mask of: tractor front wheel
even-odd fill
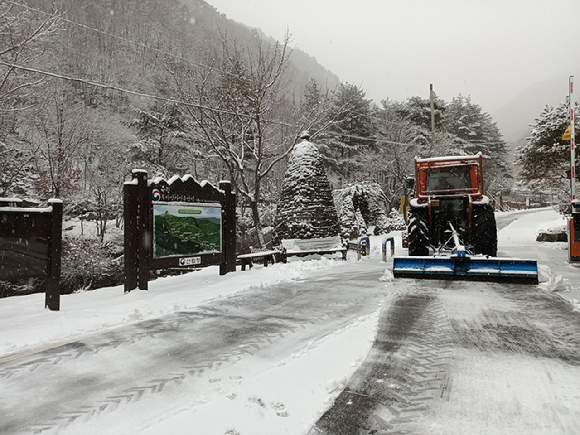
[[[474,254],[481,254],[495,257],[497,254],[497,228],[493,208],[489,204],[473,207],[471,243],[473,248]]]
[[[408,256],[425,256],[429,255],[429,236],[427,223],[428,221],[428,212],[427,208],[409,208],[408,235]]]

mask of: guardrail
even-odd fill
[[[388,237],[383,240],[382,247],[382,261],[386,262],[387,260],[387,244],[390,243],[391,258],[395,255],[395,248],[394,237]]]

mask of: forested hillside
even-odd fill
[[[239,233],[261,244],[269,241],[262,236],[262,228],[271,226],[288,157],[301,131],[307,130],[320,151],[333,189],[360,182],[377,183],[384,192],[386,208],[396,207],[404,193],[403,182],[412,172],[414,156],[484,153],[488,194],[509,192],[512,177],[505,161],[505,143],[491,117],[477,104],[461,94],[448,103],[434,95],[435,126],[431,125],[430,100],[415,96],[399,102],[385,98],[379,106],[367,99],[362,88],[340,81],[308,55],[295,48],[289,35],[278,42],[239,23],[232,22],[202,0],[63,0],[51,3],[40,0],[3,0],[0,9],[0,196],[23,198],[41,203],[54,196],[64,200],[66,217],[96,219],[98,232],[89,249],[84,241],[67,241],[66,256],[91,250],[109,259],[121,255],[122,247],[105,245],[105,235],[113,220],[122,226],[122,186],[134,168],[146,169],[151,177],[191,174],[198,180],[231,180],[240,204]],[[72,261],[77,274],[86,267]]]
[[[94,183],[89,179],[100,176],[92,170],[106,159],[100,169],[115,170],[115,174],[102,174],[108,179],[122,180],[124,171],[141,160],[152,160],[151,151],[156,153],[154,161],[164,175],[172,176],[174,171],[191,173],[203,178],[218,178],[210,164],[208,168],[193,161],[204,154],[199,148],[187,146],[174,127],[161,125],[171,116],[167,100],[180,100],[172,82],[172,68],[179,67],[195,69],[212,68],[206,61],[215,56],[224,38],[239,39],[245,46],[260,37],[258,33],[228,20],[203,1],[156,0],[144,1],[135,0],[94,2],[81,0],[68,0],[48,10],[44,1],[3,2],[2,11],[5,32],[2,72],[8,83],[3,84],[0,98],[9,108],[1,119],[0,140],[12,149],[11,159],[14,169],[28,172],[9,175],[3,171],[0,187],[0,195],[27,194],[43,199],[53,195],[67,198],[81,187],[90,189]],[[310,79],[336,85],[338,80],[308,56],[296,50],[292,53],[303,69],[288,65],[288,96],[297,99]],[[143,138],[158,134],[159,149],[151,150],[144,145]],[[54,166],[55,148],[48,145],[52,140],[59,144],[59,164]],[[152,126],[149,117],[156,118],[159,126]],[[33,175],[35,189],[31,190],[31,179],[28,175]]]

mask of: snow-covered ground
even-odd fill
[[[240,435],[273,434],[305,434],[330,405],[362,362],[371,348],[376,333],[380,310],[380,305],[375,312],[361,317],[321,339],[311,342],[301,350],[287,357],[264,364],[262,371],[254,371],[243,378],[227,379],[199,397],[192,397],[188,404],[172,410],[161,419],[139,433],[146,434],[170,433],[175,434],[195,433]],[[302,279],[322,279],[329,268],[346,267],[357,260],[354,253],[349,253],[348,263],[324,258],[311,261],[293,261],[220,276],[216,267],[181,276],[163,278],[150,282],[150,291],[134,291],[125,295],[121,286],[61,296],[61,312],[52,312],[44,308],[44,295],[38,294],[0,299],[0,363],[8,362],[22,355],[76,340],[95,333],[122,328],[127,325],[185,310],[257,287],[265,287],[282,282],[297,282]],[[538,258],[541,275],[540,288],[547,292],[556,292],[580,310],[580,269],[567,264],[566,243],[539,243],[535,241],[537,230],[563,226],[566,222],[552,209],[497,214],[498,223],[513,221],[499,232],[499,249],[501,254],[522,258]],[[371,255],[364,262],[381,262],[381,237],[371,237]],[[385,264],[384,286],[391,286],[389,269],[391,264],[390,259]],[[402,253],[400,235],[396,232],[397,255]],[[505,365],[506,377],[514,370],[507,361]],[[249,398],[231,401],[231,397]]]
[[[580,309],[580,265],[576,266],[571,265],[568,260],[568,242],[536,242],[536,237],[539,232],[565,232],[567,225],[566,218],[550,208],[534,210],[527,210],[496,214],[496,219],[500,227],[503,222],[512,222],[498,232],[498,255],[505,255],[520,258],[529,258],[537,260],[540,277],[540,287],[549,292],[555,292]]]

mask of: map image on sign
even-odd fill
[[[154,216],[154,258],[174,256],[183,256],[195,254],[221,252],[221,207],[217,206],[195,205],[188,205],[154,204],[153,208]]]

